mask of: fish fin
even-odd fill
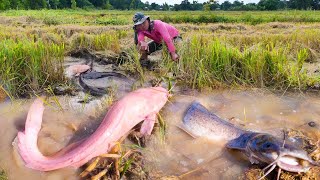
[[[183,123],[186,124],[190,123],[190,121],[194,115],[194,113],[198,112],[197,111],[201,112],[205,112],[208,113],[208,110],[201,104],[197,101],[196,101],[192,102],[192,103],[187,110],[183,119]]]
[[[261,162],[259,160],[252,156],[249,156],[249,160],[251,164],[258,164]]]
[[[184,132],[189,135],[193,138],[197,138],[197,135],[193,134],[192,132],[188,130],[184,127],[181,125],[177,125],[175,126]]]
[[[156,118],[156,114],[152,114],[152,115],[147,116],[141,126],[140,133],[144,135],[151,135],[151,133],[153,129]]]
[[[258,133],[248,132],[246,133],[245,133],[239,136],[239,137],[229,141],[226,145],[226,147],[230,149],[245,150],[246,148],[247,143],[251,138],[252,137]]]

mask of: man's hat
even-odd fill
[[[149,16],[145,16],[143,13],[139,12],[137,12],[133,17],[134,26],[142,24],[145,20],[149,18]]]

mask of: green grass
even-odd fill
[[[2,79],[6,85],[7,90],[14,95],[25,95],[31,91],[37,91],[43,88],[48,85],[52,84],[58,81],[64,81],[62,63],[64,55],[64,45],[50,44],[46,44],[40,40],[35,42],[30,41],[26,39],[22,39],[17,42],[10,40],[6,40],[0,41],[0,75]]]
[[[190,87],[200,89],[208,87],[216,88],[223,86],[234,86],[267,87],[271,87],[277,89],[296,88],[301,89],[306,88],[313,78],[308,76],[302,67],[309,55],[307,49],[302,48],[292,55],[293,48],[288,48],[288,44],[274,45],[271,40],[266,44],[259,44],[254,48],[242,47],[241,49],[231,46],[221,39],[213,36],[201,35],[193,35],[188,42],[184,44],[180,49],[181,60],[178,65],[172,65],[172,60],[167,56],[162,64],[162,69],[169,69],[175,73],[178,80]],[[164,56],[167,54],[165,51]]]
[[[4,170],[0,169],[0,180],[8,180],[8,177]]]
[[[97,51],[102,50],[107,50],[105,49],[111,50],[117,53],[121,52],[120,51],[120,44],[119,39],[127,34],[123,31],[119,31],[115,32],[107,32],[102,34],[94,35],[82,33],[76,35],[72,38],[70,50],[85,48]]]

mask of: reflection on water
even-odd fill
[[[155,135],[145,151],[147,162],[146,167],[154,171],[158,171],[161,176],[179,176],[183,179],[237,179],[242,176],[250,164],[238,153],[226,150],[223,146],[224,142],[213,142],[203,138],[194,139],[177,127],[180,125],[185,111],[192,101],[196,100],[200,102],[212,112],[246,129],[257,130],[263,130],[275,128],[294,128],[303,130],[307,130],[310,134],[317,136],[319,127],[310,127],[306,124],[312,120],[320,125],[320,101],[317,97],[309,96],[298,96],[296,95],[280,97],[269,93],[263,92],[233,91],[235,92],[216,92],[208,94],[191,93],[185,94],[176,94],[164,108],[162,112],[163,117],[169,125],[167,131],[165,143],[161,143]],[[0,166],[6,170],[10,179],[78,179],[78,174],[77,170],[71,168],[67,168],[55,171],[43,173],[25,168],[23,164],[13,149],[11,144],[16,135],[18,129],[22,129],[30,102],[18,102],[14,103],[0,103],[0,140],[1,144],[0,149]],[[74,138],[75,130],[82,133],[76,133],[76,138],[91,134],[94,130],[102,118],[97,118],[97,114],[102,112],[91,111],[76,111],[65,99],[61,101],[64,107],[65,111],[60,111],[47,105],[44,115],[44,119],[38,142],[39,147],[42,152],[47,155],[51,154],[59,150],[68,144]]]

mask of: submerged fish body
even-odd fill
[[[193,102],[187,111],[183,121],[185,128],[191,133],[198,136],[203,136],[215,140],[224,140],[226,143],[226,147],[230,149],[235,149],[244,152],[252,163],[264,163],[269,164],[271,171],[277,166],[282,169],[293,172],[305,172],[309,170],[311,166],[319,164],[314,162],[302,148],[287,140],[285,140],[270,134],[243,130],[224,120],[209,111],[198,102]]]
[[[221,119],[221,118],[207,110],[204,106],[197,102],[195,102],[191,104],[191,105],[188,109],[185,116],[184,115],[183,123],[187,130],[191,132],[193,134],[197,136],[204,136],[210,139],[215,140],[231,140],[236,138],[245,132],[243,130],[226,121]]]
[[[140,132],[143,134],[151,134],[156,117],[156,113],[164,106],[167,101],[169,93],[166,89],[159,87],[154,87],[150,88],[139,89],[130,93],[112,105],[99,127],[91,136],[83,140],[78,143],[66,148],[65,152],[63,153],[48,157],[43,155],[37,147],[38,134],[41,128],[42,118],[44,107],[41,99],[36,99],[29,109],[24,132],[18,132],[18,151],[26,166],[33,169],[43,171],[48,171],[70,166],[78,167],[84,164],[93,158],[109,151],[116,141],[132,129],[135,125],[144,120]]]

